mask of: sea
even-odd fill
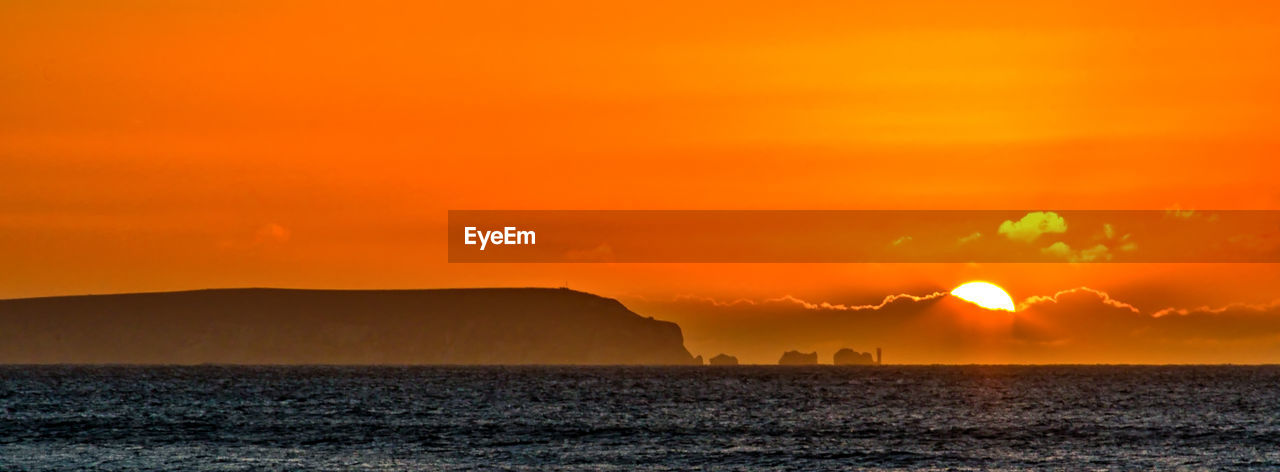
[[[1280,366],[969,366],[507,367],[0,366],[0,471],[102,470],[107,471],[392,470],[769,470],[1280,470]]]

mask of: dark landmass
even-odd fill
[[[875,365],[875,362],[870,352],[858,352],[848,348],[844,348],[836,352],[833,357],[833,365]]]
[[[818,356],[816,352],[808,353],[802,353],[794,350],[783,353],[779,361],[779,365],[816,365],[817,363]]]
[[[727,355],[723,353],[713,357],[709,361],[709,365],[716,366],[734,366],[739,365],[739,360],[734,356]]]
[[[220,289],[177,292],[77,296],[0,300],[0,363],[241,364],[637,364],[682,365],[693,363],[678,325],[637,315],[615,300],[565,289],[506,288],[502,289],[369,290]]]

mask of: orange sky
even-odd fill
[[[948,288],[973,277],[997,281],[1020,299],[1087,284],[1155,305],[1262,303],[1280,297],[1280,271],[1273,265],[611,265],[462,265],[445,263],[445,217],[448,209],[1159,209],[1280,209],[1280,130],[1273,113],[1280,108],[1280,14],[1275,2],[888,2],[814,2],[786,7],[774,2],[581,2],[420,4],[408,2],[40,2],[0,3],[0,297],[240,286],[379,288],[563,284],[613,297],[736,297],[874,298],[906,290]]]

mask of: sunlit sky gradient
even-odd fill
[[[448,2],[29,2],[0,5],[0,297],[242,286],[377,288],[562,285],[629,300],[694,296],[761,299],[790,295],[813,301],[874,303],[890,293],[931,293],[975,278],[1000,283],[1018,300],[1087,284],[1147,309],[1267,302],[1280,297],[1280,270],[1274,265],[452,265],[445,263],[445,216],[452,209],[1280,209],[1280,120],[1279,6],[1273,2],[813,2],[798,4],[735,2]]]

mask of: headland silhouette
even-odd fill
[[[560,364],[624,364],[689,365],[695,360],[685,348],[679,325],[640,316],[613,299],[565,289],[527,288],[376,290],[215,289],[178,292],[73,296],[0,300],[0,364],[84,363],[89,364]]]

